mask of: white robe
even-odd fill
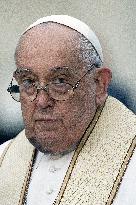
[[[59,191],[65,175],[70,162],[73,155],[73,152],[63,156],[53,157],[50,155],[43,155],[43,153],[38,152],[34,166],[27,196],[27,205],[46,205],[52,205],[54,201],[57,196]],[[136,149],[129,163],[121,184],[121,185],[115,199],[114,200],[113,205],[135,205],[136,203]],[[6,142],[0,146],[0,155],[1,155],[4,149],[8,144],[11,141]]]

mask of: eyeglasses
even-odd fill
[[[39,85],[39,82],[33,82],[33,80],[28,78],[29,79],[24,80],[19,86],[17,82],[16,82],[14,77],[13,77],[7,90],[15,101],[20,102],[20,92],[24,97],[28,97],[31,102],[35,100],[37,97],[39,91],[42,90],[46,91],[50,97],[56,100],[60,101],[64,101],[68,99],[73,95],[75,90],[79,85],[80,81],[91,71],[94,66],[94,63],[90,68],[75,84],[76,85],[71,85],[71,84],[67,82],[63,82],[63,78],[59,78],[59,82],[50,82],[43,87]]]

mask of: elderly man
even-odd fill
[[[98,39],[91,29],[84,23],[72,17],[63,15],[56,15],[42,18],[30,26],[22,35],[16,48],[15,55],[15,60],[17,68],[13,75],[12,81],[8,90],[14,99],[21,102],[21,106],[25,127],[25,133],[23,131],[14,139],[0,146],[2,152],[0,173],[1,177],[0,186],[0,191],[1,195],[0,200],[0,205],[20,205],[24,204],[31,205],[59,205],[74,205],[78,204],[93,205],[134,205],[136,198],[135,194],[136,186],[136,152],[134,152],[136,144],[136,116],[121,103],[107,94],[107,90],[111,79],[111,73],[110,69],[102,67],[103,59],[102,50]]]

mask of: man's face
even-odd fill
[[[56,154],[66,152],[73,149],[77,145],[89,123],[92,119],[96,111],[95,94],[96,86],[94,80],[94,76],[93,71],[91,74],[87,74],[81,81],[78,87],[74,92],[74,95],[65,101],[53,100],[44,89],[39,91],[36,99],[32,103],[28,96],[21,94],[21,107],[24,120],[26,135],[30,142],[38,149],[43,152],[50,152]],[[24,75],[26,79],[30,77],[39,82],[40,86],[44,86],[50,82],[63,80],[73,85],[87,72],[86,66],[79,57],[80,49],[80,44],[78,38],[77,32],[65,26],[52,23],[47,25],[40,25],[33,28],[24,35],[17,50],[16,61],[17,68],[24,70]],[[25,69],[29,69],[30,73],[26,74]]]

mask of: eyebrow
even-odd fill
[[[63,72],[68,74],[71,75],[71,74],[70,70],[68,66],[61,66],[63,67],[56,66],[58,67],[54,67],[50,68],[50,72],[53,73],[58,73]],[[18,68],[14,71],[15,76],[17,74],[22,74],[26,72],[27,72],[36,76],[36,75],[32,70],[31,68],[20,68],[22,67]]]
[[[31,74],[34,74],[35,75],[30,68],[17,68],[14,72],[15,75],[22,74],[27,72]]]

